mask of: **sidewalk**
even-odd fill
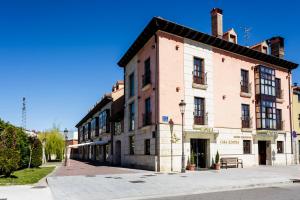
[[[49,177],[48,182],[55,199],[77,200],[86,199],[144,199],[158,197],[173,196],[221,191],[272,186],[280,184],[286,184],[291,183],[291,179],[300,179],[300,166],[276,167],[265,167],[257,167],[240,169],[223,169],[219,171],[210,170],[204,171],[188,172],[184,174],[178,173],[157,173],[151,172],[127,174],[104,175],[90,176],[73,176]]]
[[[42,200],[40,199],[47,200],[53,200],[53,196],[49,187],[46,181],[46,177],[44,177],[38,183],[31,185],[21,185],[5,186],[1,186],[0,189],[0,200],[2,199],[13,200],[21,200],[19,199],[26,200]],[[46,165],[43,166],[57,166],[62,165],[59,163],[50,163]],[[56,169],[54,169],[54,171],[47,176],[47,177],[53,175],[51,174],[55,173]]]

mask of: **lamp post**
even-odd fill
[[[182,117],[182,164],[181,173],[185,173],[185,162],[184,147],[184,117],[186,102],[185,104],[184,100],[180,100],[182,101],[179,104],[180,110]]]
[[[171,135],[171,141],[170,139],[171,143],[171,173],[173,170],[173,141],[174,143],[173,139],[174,141],[173,134],[173,129],[174,123],[172,119],[170,119],[169,122],[170,129]]]
[[[68,151],[67,153],[68,149],[67,145],[68,137],[68,131],[65,127],[64,133],[65,137],[65,166],[67,166],[67,157]]]

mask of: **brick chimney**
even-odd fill
[[[278,57],[282,59],[283,59],[284,55],[284,38],[283,38],[279,36],[275,36],[277,37],[272,37],[272,38],[268,40],[268,43],[270,47],[270,51],[271,55]]]
[[[217,8],[213,8],[211,12],[211,21],[212,35],[216,37],[222,38],[223,36],[223,11],[221,9]]]

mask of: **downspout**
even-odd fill
[[[293,154],[293,139],[292,130],[293,132],[292,125],[292,111],[291,106],[292,108],[291,97],[291,70],[288,71],[289,75],[288,73],[288,78],[289,94],[288,92],[289,96],[289,113],[290,117],[289,115],[290,119],[290,128],[291,144],[291,154]]]
[[[157,163],[156,170],[159,171],[160,171],[160,158],[159,141],[160,136],[159,133],[159,127],[158,129],[159,123],[159,116],[158,118],[159,112],[159,73],[159,54],[158,47],[159,49],[158,41],[158,37],[156,33],[155,34],[155,41],[156,57],[155,62],[156,67],[155,72],[156,73],[155,78],[155,155],[157,158]]]

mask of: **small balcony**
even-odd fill
[[[208,125],[208,113],[205,113],[205,115],[194,116],[194,124],[195,126],[199,126]]]
[[[207,88],[207,73],[202,72],[199,76],[196,76],[194,72],[193,73],[193,88],[203,89],[206,90]]]
[[[151,73],[147,73],[147,74],[142,75],[142,88],[144,88],[146,86],[151,84]]]
[[[242,131],[252,131],[252,118],[248,117],[241,117],[241,125]]]
[[[251,83],[245,82],[241,82],[240,85],[241,89],[240,96],[248,98],[251,98]]]
[[[144,113],[143,116],[143,126],[147,126],[152,124],[152,113],[150,112],[146,113]]]
[[[282,130],[280,131],[284,130],[284,121],[276,121],[276,130]]]
[[[283,99],[284,95],[283,90],[279,89],[276,89],[276,102],[279,103],[283,103],[284,101],[284,97]]]

